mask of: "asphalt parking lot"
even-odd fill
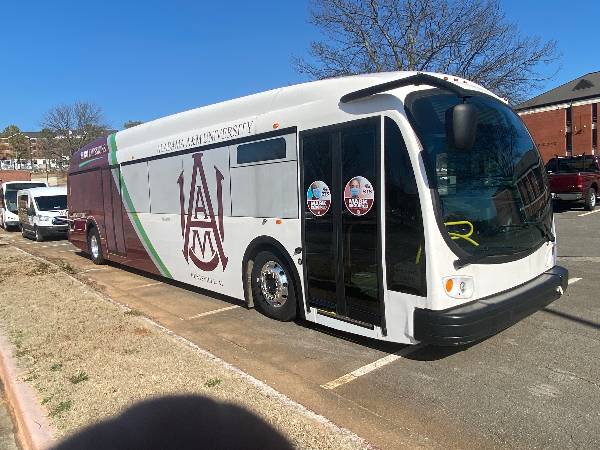
[[[18,232],[0,232],[4,239],[33,254],[52,259],[61,258],[115,300],[140,311],[166,327],[270,385],[307,407],[356,433],[378,447],[485,448],[511,447],[528,448],[600,448],[600,301],[598,297],[600,278],[600,209],[590,214],[580,209],[557,211],[555,216],[559,246],[559,263],[570,270],[570,287],[562,298],[507,330],[478,344],[458,349],[383,344],[304,323],[282,323],[271,320],[230,300],[213,296],[115,265],[96,266],[66,241],[35,242],[23,239]]]

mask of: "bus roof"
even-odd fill
[[[363,89],[413,76],[419,72],[386,72],[325,79],[289,86],[197,108],[161,118],[109,135],[108,144],[100,139],[88,144],[72,162],[71,170],[81,170],[83,166],[96,167],[93,156],[104,153],[112,146],[111,153],[117,159],[107,163],[123,162],[216,143],[292,127],[304,129],[327,124],[328,119],[331,123],[363,117],[366,113],[354,104],[345,104],[340,101],[343,96]],[[479,92],[499,98],[475,83],[450,75],[427,73],[455,84],[461,88]],[[427,85],[409,85],[389,90],[402,99],[411,91],[428,88]],[[365,104],[365,100],[356,100],[356,104]],[[378,96],[370,96],[367,101]],[[340,117],[340,113],[348,116]]]

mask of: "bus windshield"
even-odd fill
[[[475,143],[470,150],[460,150],[450,146],[446,138],[445,112],[464,99],[437,89],[413,92],[406,99],[407,114],[422,144],[430,183],[435,193],[434,197],[442,231],[448,239],[453,250],[460,256],[475,256],[485,262],[486,257],[506,256],[514,258],[530,253],[546,241],[554,239],[551,232],[552,220],[551,198],[542,159],[523,123],[511,109],[500,102],[484,96],[475,96],[464,100],[478,108],[478,118]]]
[[[54,195],[52,196],[46,196],[36,197],[35,200],[39,211],[48,211],[63,210],[67,209],[67,195]]]

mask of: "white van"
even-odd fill
[[[18,210],[18,215],[23,237],[33,236],[38,242],[43,241],[46,237],[55,236],[66,237],[68,232],[67,209],[67,189],[65,185],[61,187],[43,187],[20,190],[17,192]]]
[[[20,190],[41,187],[47,187],[46,182],[16,181],[2,183],[0,186],[0,226],[6,230],[19,227],[19,219],[17,209],[17,192]]]

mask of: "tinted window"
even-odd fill
[[[590,157],[581,157],[565,158],[553,159],[554,163],[551,168],[550,161],[547,166],[547,170],[562,173],[594,172],[598,170],[596,164],[594,157],[588,156]]]
[[[239,145],[237,148],[237,163],[241,164],[281,159],[286,158],[286,143],[284,138],[279,138],[247,144]]]
[[[423,223],[417,187],[414,173],[404,140],[396,123],[391,118],[385,118],[385,162],[386,220],[385,232],[386,242],[386,252],[387,284],[388,289],[424,296],[426,295],[425,262]]]
[[[349,317],[369,323],[380,324],[379,284],[378,273],[379,263],[377,230],[380,200],[375,195],[372,208],[364,215],[353,215],[346,206],[342,207],[342,220],[343,258],[345,294]],[[343,130],[341,137],[341,163],[342,187],[357,180],[360,189],[369,186],[375,194],[378,190],[377,181],[378,172],[377,167],[378,140],[377,129],[381,126],[378,121],[376,126],[370,125],[357,125]]]
[[[55,195],[53,196],[43,196],[35,198],[36,203],[39,211],[63,210],[67,208],[67,195]]]

